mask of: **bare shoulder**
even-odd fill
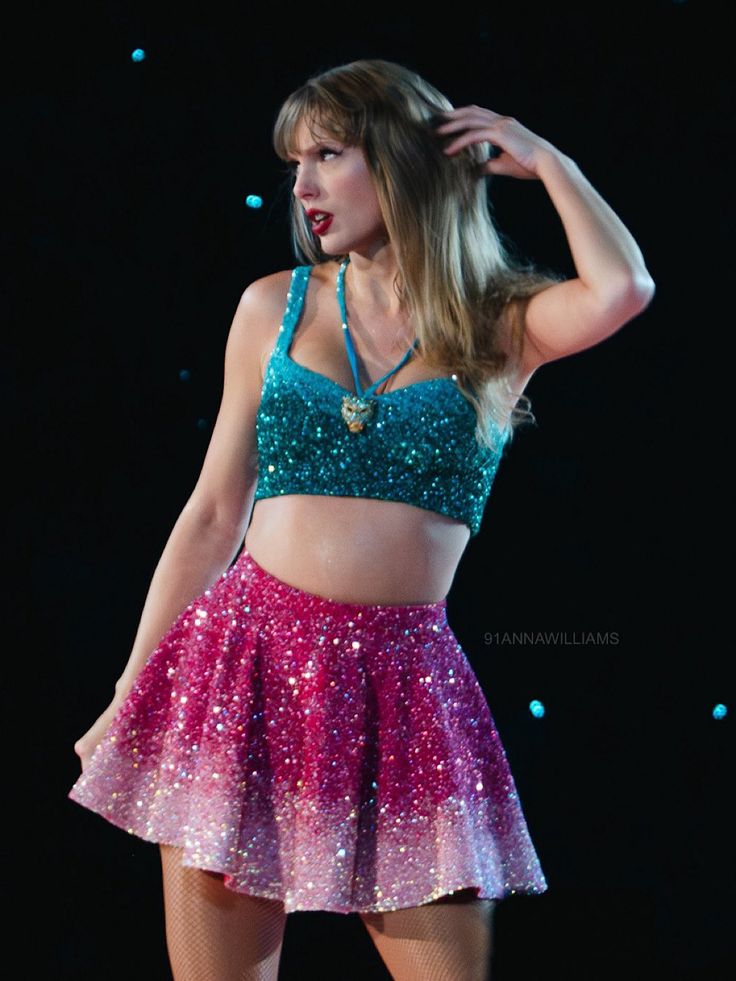
[[[293,270],[283,270],[253,281],[245,290],[242,297],[239,312],[250,325],[249,329],[257,334],[266,349],[266,359],[275,342],[277,332],[282,321],[292,280]],[[338,262],[330,260],[312,265],[306,295],[305,319],[311,319],[326,295],[334,299],[335,280],[339,266]]]
[[[294,270],[288,269],[273,273],[255,280],[247,286],[242,295],[235,320],[247,325],[248,333],[258,335],[261,341],[267,345],[275,340],[275,336],[282,321]],[[309,288],[309,295],[319,294],[326,285],[333,291],[338,262],[328,261],[313,266],[310,277]]]
[[[254,361],[259,367],[262,380],[266,363],[275,343],[285,310],[292,276],[292,270],[283,270],[252,281],[244,290],[235,313],[231,330],[231,340],[237,353],[236,357]]]
[[[277,320],[277,328],[283,313],[292,277],[292,270],[282,270],[257,279],[252,282],[247,286],[242,295],[239,308],[249,319],[254,319],[259,322],[268,323],[272,322],[275,316]]]

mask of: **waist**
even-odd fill
[[[246,550],[260,566],[281,580],[305,591],[341,602],[369,604],[404,605],[443,602],[449,592],[458,564],[469,538],[468,526],[442,515],[400,502],[332,496],[285,495],[256,501],[245,541]]]

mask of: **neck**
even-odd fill
[[[355,306],[375,317],[388,320],[400,319],[404,316],[394,285],[398,271],[398,267],[393,250],[387,242],[371,254],[352,252],[345,280],[346,294]]]

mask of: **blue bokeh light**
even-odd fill
[[[257,209],[261,207],[263,203],[262,197],[252,194],[246,197],[246,205],[250,208]]]
[[[728,712],[727,706],[719,702],[714,708],[712,714],[714,719],[719,720],[724,719]]]
[[[185,382],[190,380],[191,375],[188,369],[181,369],[179,373],[179,379]]]
[[[546,711],[544,705],[540,701],[535,699],[530,702],[529,708],[532,715],[536,718],[540,718],[544,716]]]
[[[146,56],[145,52],[142,48],[138,48],[133,51],[131,55],[131,59],[135,62],[140,62],[144,60]]]

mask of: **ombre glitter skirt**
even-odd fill
[[[222,873],[224,885],[234,891],[283,901],[286,911],[379,912],[420,905],[460,889],[475,888],[480,899],[546,891],[547,885],[530,837],[507,759],[484,694],[446,616],[446,602],[410,605],[364,605],[331,600],[284,583],[257,564],[245,548],[230,569],[181,613],[150,657],[68,797],[143,840],[182,847],[184,865]]]

